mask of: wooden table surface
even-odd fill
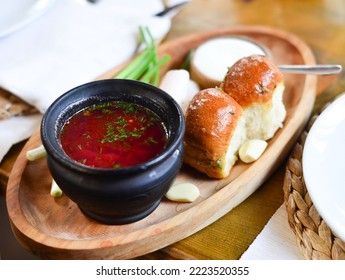
[[[345,0],[310,0],[306,1],[294,0],[260,0],[192,0],[173,18],[171,30],[164,41],[172,40],[182,36],[202,31],[209,31],[221,28],[242,25],[264,25],[279,28],[295,34],[307,43],[312,50],[319,64],[338,64],[345,65]],[[251,196],[230,212],[209,226],[190,236],[178,242],[160,250],[140,257],[140,259],[239,259],[283,202],[283,192],[282,187],[285,169],[285,161],[273,175]],[[335,96],[345,92],[345,74],[334,76],[323,76],[318,79],[318,95],[313,109],[318,110],[326,103],[333,100]],[[14,162],[24,143],[24,141],[14,146],[0,165],[0,185],[1,195],[5,195],[6,182]]]

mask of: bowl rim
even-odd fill
[[[179,104],[168,93],[157,87],[147,83],[135,80],[123,79],[103,79],[81,84],[67,91],[57,98],[47,109],[42,117],[41,126],[41,140],[43,145],[47,152],[47,155],[52,157],[56,161],[64,166],[77,171],[90,174],[97,174],[101,173],[105,175],[122,174],[134,173],[142,170],[146,170],[158,164],[166,158],[174,154],[183,140],[185,128],[184,114]],[[171,103],[178,113],[177,117],[179,125],[177,130],[174,134],[174,136],[169,135],[167,138],[174,137],[160,153],[146,162],[117,169],[93,167],[85,165],[74,160],[64,152],[58,139],[56,129],[58,118],[54,119],[54,128],[50,125],[48,125],[48,121],[51,116],[52,112],[58,106],[65,102],[68,97],[72,95],[77,96],[76,92],[91,86],[91,87],[103,84],[106,83],[117,83],[135,85],[162,95],[166,102]],[[76,100],[68,102],[65,112],[81,101],[84,101],[91,98],[87,97],[85,98],[77,98]],[[52,139],[47,135],[53,133],[53,141],[50,140]],[[62,116],[60,112],[58,116]],[[143,96],[144,100],[147,97]]]
[[[272,58],[272,55],[268,47],[252,38],[246,35],[236,34],[233,34],[229,35],[223,35],[216,37],[210,38],[206,40],[197,47],[199,48],[213,41],[221,40],[226,39],[241,41],[247,43],[251,44],[255,46],[263,52],[266,57]]]

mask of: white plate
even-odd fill
[[[44,13],[52,5],[55,0],[0,0],[0,38],[5,36],[13,32],[26,25]]]
[[[331,229],[340,239],[345,240],[345,95],[342,95],[324,110],[316,120],[308,134],[304,148],[302,164],[303,168],[303,173],[307,189],[314,204],[320,215]]]

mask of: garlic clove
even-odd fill
[[[179,184],[173,185],[166,194],[166,198],[172,201],[181,202],[192,202],[196,200],[199,197],[200,193],[198,187],[193,184],[189,183],[181,183]]]
[[[263,153],[265,150],[268,144],[266,141],[259,139],[254,139],[246,141],[244,144],[242,144],[239,150],[239,156],[241,160],[242,161],[246,163],[250,163],[255,161],[260,158]]]

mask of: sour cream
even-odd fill
[[[243,57],[255,54],[264,55],[268,55],[267,51],[263,47],[251,40],[244,37],[229,36],[227,37],[220,37],[208,40],[200,45],[196,48],[191,61],[192,68],[207,79],[213,80],[220,83],[223,79],[229,67],[230,67],[238,60]]]

